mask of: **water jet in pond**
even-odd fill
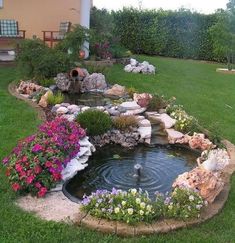
[[[148,191],[150,198],[154,198],[155,192],[158,191],[164,193],[171,190],[171,186],[172,184],[179,174],[189,171],[196,166],[196,160],[199,154],[187,149],[169,146],[160,146],[151,148],[144,146],[139,146],[132,150],[125,149],[121,147],[110,145],[97,150],[89,160],[88,162],[89,166],[85,170],[80,172],[64,186],[64,191],[67,195],[71,195],[73,198],[82,199],[84,194],[88,195],[92,192],[98,189],[106,189],[111,191],[113,187],[118,189],[127,190],[131,188],[140,188],[145,191]],[[114,154],[120,155],[119,159],[112,158]]]

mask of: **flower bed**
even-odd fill
[[[130,189],[128,192],[114,189],[110,192],[106,190],[98,190],[89,196],[85,196],[82,202],[82,210],[89,213],[90,215],[101,218],[118,221],[122,221],[129,224],[135,224],[141,222],[145,222],[150,223],[154,220],[164,217],[168,218],[187,219],[200,217],[200,212],[203,206],[207,204],[198,193],[188,189],[176,188],[169,197],[158,193],[156,195],[156,201],[151,201],[148,196],[147,192],[138,191],[135,189]]]
[[[61,179],[61,173],[68,163],[79,151],[80,147],[79,142],[80,138],[85,137],[85,132],[77,123],[68,121],[62,118],[57,118],[50,122],[46,122],[40,126],[37,133],[19,142],[10,155],[3,160],[3,162],[7,167],[6,175],[7,175],[14,191],[27,192],[42,197],[46,194],[46,192],[55,186]]]

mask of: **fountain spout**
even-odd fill
[[[141,172],[142,166],[140,164],[136,164],[134,167],[135,171],[136,171],[135,175],[136,177],[140,177],[141,176]]]

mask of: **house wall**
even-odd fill
[[[73,24],[80,24],[80,4],[81,0],[3,0],[3,6],[0,10],[0,19],[16,19],[19,23],[19,29],[26,30],[26,38],[31,38],[35,35],[40,38],[42,38],[42,30],[58,30],[60,22],[65,21],[69,21]]]

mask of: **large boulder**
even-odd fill
[[[189,172],[187,172],[179,176],[178,177],[173,184],[173,188],[177,187],[181,188],[185,188],[185,187],[193,190],[197,190],[203,199],[210,203],[212,203],[215,199],[218,194],[222,191],[224,184],[224,183],[219,173],[214,173],[210,171],[208,171],[200,167],[196,167],[196,168]]]
[[[105,95],[112,96],[116,96],[121,97],[125,96],[126,92],[125,87],[117,84],[114,84],[112,88],[105,91]]]
[[[99,73],[93,73],[93,74],[86,76],[84,80],[81,83],[81,90],[82,92],[97,91],[105,91],[103,90],[107,89],[107,84],[105,80],[105,76],[103,74]]]
[[[31,95],[36,92],[40,91],[44,89],[45,88],[41,86],[34,83],[30,80],[28,81],[21,81],[20,84],[17,89],[17,92],[21,94],[27,95]]]
[[[54,78],[55,81],[57,86],[60,90],[64,92],[65,91],[69,91],[71,84],[71,82],[67,74],[63,73],[60,73],[56,75],[58,76]]]
[[[152,98],[152,95],[148,93],[144,93],[138,94],[139,93],[134,93],[133,97],[134,101],[136,101],[138,105],[140,105],[142,107],[148,107],[149,104]]]

